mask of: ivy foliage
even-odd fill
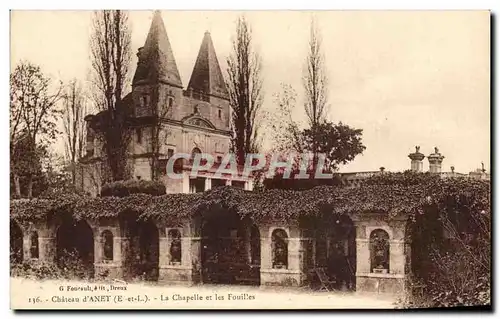
[[[413,220],[416,215],[424,213],[424,208],[429,205],[436,205],[440,207],[454,207],[474,213],[490,214],[490,186],[489,182],[464,178],[443,178],[427,173],[406,173],[386,173],[369,178],[358,187],[320,186],[307,190],[301,191],[274,189],[251,192],[228,186],[217,187],[203,193],[189,194],[168,194],[157,196],[147,194],[133,194],[121,197],[116,196],[92,197],[73,194],[62,195],[55,198],[38,198],[30,200],[11,200],[11,218],[18,220],[32,220],[43,219],[55,214],[72,214],[74,218],[95,219],[107,217],[115,217],[123,213],[134,213],[139,218],[169,222],[178,221],[204,212],[214,207],[219,207],[237,212],[242,218],[247,216],[257,221],[262,219],[286,221],[304,216],[315,216],[328,211],[334,214],[351,214],[367,212],[386,213],[388,219],[402,214],[409,215]]]

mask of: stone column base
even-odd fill
[[[159,266],[159,275],[158,282],[162,283],[190,285],[200,283],[201,281],[201,277],[198,271],[195,271],[192,267],[188,267],[179,265],[169,265],[165,266]]]
[[[388,274],[366,273],[356,273],[356,291],[359,292],[382,293],[391,294],[405,294],[405,276],[401,274]]]
[[[294,270],[282,269],[260,269],[260,281],[261,285],[266,286],[289,286],[296,287],[305,285],[307,282],[307,276],[303,273],[299,271]]]

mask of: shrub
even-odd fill
[[[150,194],[148,195],[158,196],[166,194],[166,187],[162,182],[158,181],[134,180],[127,180],[125,181],[118,181],[106,184],[102,186],[101,192],[101,196],[109,196],[124,197],[133,194]]]
[[[23,277],[37,280],[46,279],[68,279],[66,280],[81,279],[90,280],[93,273],[93,265],[84,265],[75,253],[65,252],[59,259],[57,263],[45,263],[34,260],[30,260],[22,262],[11,262],[10,267],[10,275],[13,277]]]

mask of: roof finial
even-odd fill
[[[210,34],[211,28],[211,21],[210,21],[208,16],[209,15],[205,16],[205,19],[206,23],[205,21],[206,27],[205,34]]]

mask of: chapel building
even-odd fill
[[[153,149],[159,149],[158,167],[160,171],[158,179],[165,183],[168,193],[183,193],[202,192],[216,186],[230,185],[248,190],[252,190],[252,182],[235,174],[214,178],[214,174],[224,157],[230,150],[231,133],[230,124],[230,106],[228,90],[225,83],[210,33],[205,31],[187,89],[184,88],[163,20],[159,11],[155,11],[145,43],[137,52],[138,61],[132,83],[132,91],[123,98],[123,107],[127,108],[132,129],[128,163],[130,167],[131,177],[137,179],[150,180],[152,176],[152,159]],[[101,113],[87,116],[87,137],[86,154],[81,161],[81,187],[94,195],[99,194],[101,186],[107,181],[103,167],[103,143],[96,138],[96,123]],[[194,155],[198,153],[207,153],[212,155],[215,163],[210,170],[191,176],[192,160],[183,160],[182,167],[183,179],[171,179],[166,172],[168,159],[177,153],[185,153]],[[157,138],[151,127],[155,114],[162,126]]]

